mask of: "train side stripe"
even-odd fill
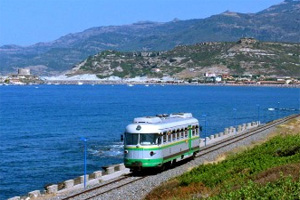
[[[165,163],[177,158],[181,157],[182,155],[193,154],[195,152],[200,150],[200,148],[199,147],[195,147],[191,149],[193,150],[188,150],[180,152],[168,156],[162,157],[164,158],[151,159],[147,158],[143,159],[130,159],[126,158],[124,161],[125,165],[129,165],[126,167],[130,167],[131,163],[137,162],[141,162],[143,163],[143,167],[154,167],[160,164]]]

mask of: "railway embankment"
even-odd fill
[[[214,199],[300,199],[300,116],[276,127],[264,140],[246,147],[240,147],[228,153],[220,154],[215,161],[201,165],[177,177],[162,184],[147,195],[146,200],[151,199],[202,199],[200,198]]]
[[[240,125],[237,128],[233,127],[225,128],[224,132],[218,133],[202,139],[200,144],[201,150],[198,157],[194,160],[154,175],[150,175],[140,180],[122,187],[118,187],[116,190],[108,189],[111,192],[104,192],[100,199],[124,199],[124,195],[128,199],[142,199],[155,188],[172,178],[179,176],[188,171],[204,163],[215,161],[221,155],[238,147],[249,145],[266,137],[275,130],[274,124],[277,125],[285,122],[288,118],[277,120],[278,121],[271,122],[272,126],[268,125],[260,125],[259,122],[253,122]],[[120,164],[106,167],[103,171],[97,171],[87,176],[87,188],[84,190],[83,183],[84,179],[83,175],[74,179],[67,180],[60,183],[47,186],[44,191],[37,190],[30,192],[25,196],[19,196],[11,198],[8,200],[33,199],[62,199],[87,190],[91,190],[89,196],[93,193],[92,188],[104,185],[110,185],[111,182],[121,176],[129,173],[129,169],[125,168],[123,163]],[[81,196],[73,199],[79,199],[86,198]]]
[[[204,147],[202,149],[198,155],[199,155],[196,159],[163,172],[156,175],[149,176],[138,182],[133,183],[117,190],[112,191],[106,194],[99,197],[98,199],[123,199],[125,195],[127,199],[144,199],[153,189],[161,187],[164,183],[177,177],[199,166],[209,162],[213,162],[219,159],[221,154],[222,155],[235,149],[248,146],[263,140],[269,136],[275,131],[277,126],[285,123],[290,120],[294,120],[295,117],[299,117],[299,115],[295,115],[280,119],[276,120],[266,124],[260,126],[251,130],[246,131],[242,134],[237,134],[233,137],[225,139],[219,142],[219,144],[211,144],[210,146]],[[169,190],[169,193],[172,194],[173,190]]]

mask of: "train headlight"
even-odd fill
[[[124,154],[127,154],[128,152],[128,150],[124,150]]]
[[[151,156],[155,155],[155,152],[151,151],[150,153],[150,157]]]

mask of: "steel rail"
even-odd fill
[[[64,200],[65,200],[73,198],[77,196],[81,196],[79,195],[90,192],[101,188],[109,185],[123,180],[129,178],[128,176],[125,176],[107,183],[91,188],[75,194],[61,199]]]
[[[118,189],[124,186],[132,183],[143,179],[149,176],[144,176],[142,177],[141,177],[137,179],[133,180],[118,186],[110,189],[103,192],[98,193],[91,196],[87,198],[84,199],[86,200],[91,199],[97,197],[97,196],[102,195],[116,189]]]

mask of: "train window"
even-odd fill
[[[167,135],[165,133],[163,136],[163,143],[166,143],[167,141]]]
[[[178,132],[177,135],[177,140],[181,139],[180,138],[180,136],[181,132]]]
[[[177,133],[173,133],[172,138],[173,141],[177,140],[177,136],[176,138]]]
[[[196,134],[197,136],[199,132],[199,128],[196,128]]]
[[[192,136],[195,136],[196,132],[196,131],[195,127],[192,131]]]
[[[157,144],[161,144],[162,142],[162,137],[164,136],[159,136],[157,140],[158,141]]]
[[[138,143],[139,138],[139,134],[137,134],[125,133],[125,141],[126,145],[137,145]]]
[[[183,133],[185,134],[184,137],[187,138],[188,136],[188,130],[187,130]]]
[[[168,135],[168,142],[171,142],[171,135],[172,134]]]
[[[184,138],[184,132],[185,131],[181,132],[181,138]]]
[[[156,145],[157,143],[157,138],[160,136],[157,134],[140,134],[140,144],[143,145]]]

